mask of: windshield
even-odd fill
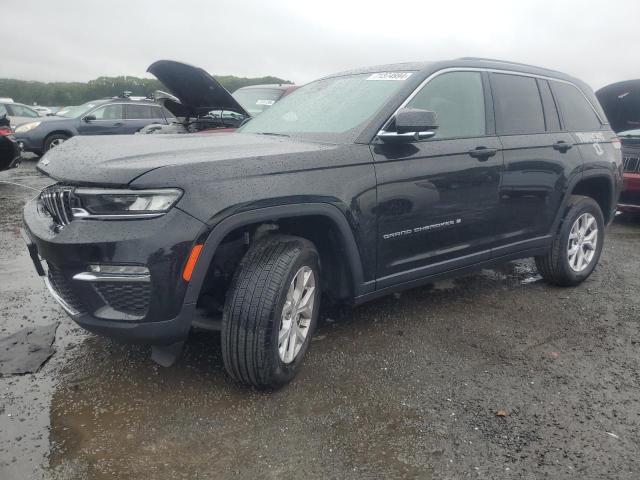
[[[279,89],[263,88],[249,88],[245,89],[240,89],[233,93],[232,95],[238,102],[252,116],[259,114],[272,105],[282,96],[283,90]]]
[[[339,143],[353,141],[374,115],[391,97],[412,73],[406,72],[391,72],[334,77],[310,83],[288,95],[258,116],[253,118],[238,131],[245,133],[254,133],[292,136]]]
[[[57,116],[61,116],[67,118],[76,118],[82,116],[90,110],[99,104],[96,102],[88,102],[78,106],[71,106],[65,107],[56,113]]]

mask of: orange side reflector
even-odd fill
[[[190,281],[197,262],[199,256],[203,247],[203,244],[195,244],[192,248],[182,274],[183,279],[188,282]]]

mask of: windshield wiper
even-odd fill
[[[268,132],[258,132],[259,135],[277,136],[284,137],[290,137],[290,135],[280,133]]]

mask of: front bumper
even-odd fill
[[[44,143],[46,136],[38,130],[38,126],[37,128],[25,133],[21,134],[17,133],[14,135],[16,139],[19,143],[24,151],[39,154],[43,152]]]
[[[640,212],[640,173],[624,173],[624,187],[618,202],[618,210],[626,212]]]
[[[184,302],[188,284],[180,277],[190,249],[205,227],[203,223],[175,208],[162,217],[140,220],[75,220],[60,229],[56,227],[51,217],[38,206],[39,199],[34,199],[25,206],[23,217],[24,237],[36,268],[54,297],[77,324],[88,330],[123,341],[164,345],[182,340],[187,336],[196,305]],[[91,273],[90,264],[142,266],[148,269],[148,275],[109,274],[105,275]]]

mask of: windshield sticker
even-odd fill
[[[261,105],[270,106],[274,104],[276,102],[273,100],[257,100],[256,103],[256,105]]]
[[[413,74],[409,72],[381,72],[379,73],[375,73],[369,76],[366,80],[386,80],[403,81],[409,78]]]

